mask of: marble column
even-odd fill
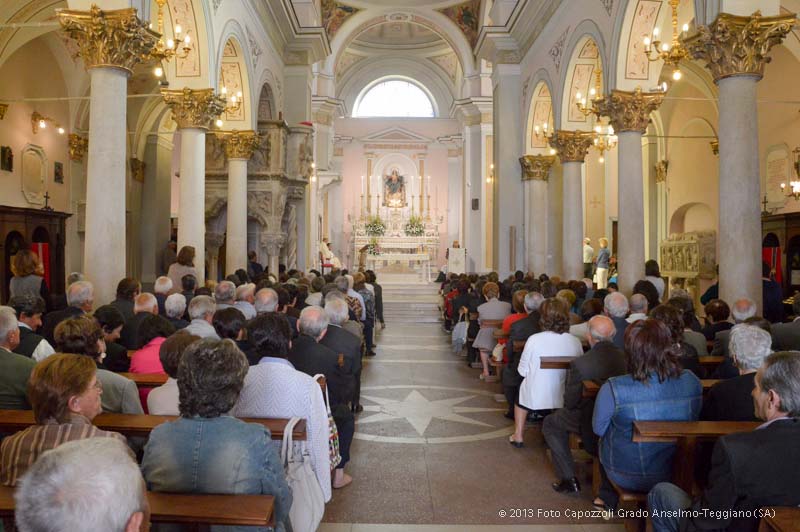
[[[259,135],[254,131],[233,131],[223,139],[228,165],[228,189],[226,243],[226,275],[230,275],[238,269],[247,269],[247,164],[259,144]]]
[[[535,155],[526,155],[519,159],[522,167],[522,179],[526,188],[526,226],[525,243],[526,269],[538,275],[547,271],[547,236],[548,214],[548,181],[550,174],[550,170],[555,161],[555,156]]]
[[[266,250],[268,257],[268,272],[275,275],[277,277],[278,276],[280,260],[280,252],[282,247],[286,240],[286,236],[282,234],[275,234],[269,233],[261,235],[261,244]]]
[[[463,242],[460,244],[466,249],[467,257],[467,271],[471,273],[484,271],[484,240],[481,233],[482,221],[481,214],[485,208],[485,198],[483,194],[482,152],[483,146],[480,119],[479,115],[476,123],[468,123],[464,128],[464,206]],[[479,209],[473,209],[473,202],[478,202]]]
[[[719,232],[720,298],[730,302],[741,297],[748,297],[756,302],[761,313],[762,305],[761,258],[760,172],[758,138],[758,116],[756,100],[756,84],[763,77],[764,66],[770,59],[767,55],[772,46],[780,43],[791,29],[796,20],[794,15],[763,17],[757,12],[749,16],[742,16],[720,13],[712,24],[698,28],[698,32],[686,41],[693,58],[705,61],[719,89],[719,150],[720,162],[719,177]]]
[[[218,270],[219,249],[225,241],[225,233],[207,232],[204,236],[204,256],[205,260],[208,264],[208,274],[206,278],[213,280],[219,280],[221,276]],[[198,267],[199,258],[196,258],[195,262],[195,266]]]
[[[581,168],[589,148],[593,145],[593,132],[557,130],[549,140],[550,145],[557,150],[562,166],[563,188],[563,231],[562,268],[565,280],[578,280],[583,278],[583,259],[582,255],[583,229],[583,208],[582,201]]]
[[[178,226],[178,249],[188,245],[195,248],[195,264],[198,274],[198,282],[203,285],[205,278],[205,269],[202,259],[205,254],[205,135],[214,120],[223,112],[225,105],[224,99],[215,95],[213,89],[202,89],[196,90],[185,88],[181,90],[161,90],[162,96],[172,112],[172,116],[178,126],[181,141],[180,154],[180,192]]]
[[[642,136],[648,125],[650,113],[658,108],[664,97],[663,93],[643,93],[640,88],[632,92],[615,90],[603,99],[595,102],[595,110],[601,115],[608,116],[618,136],[618,215],[619,219],[618,228],[617,256],[618,262],[618,284],[621,291],[630,295],[636,282],[644,278],[645,248],[644,187],[642,148]]]
[[[97,306],[111,302],[114,298],[117,282],[126,276],[126,141],[127,81],[134,67],[146,58],[159,38],[137,16],[135,8],[104,11],[93,5],[90,11],[62,10],[57,14],[64,32],[78,44],[78,52],[90,74],[90,125],[88,144],[85,251],[84,271],[86,278],[94,284],[94,301]]]

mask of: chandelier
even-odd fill
[[[659,27],[654,28],[651,35],[644,37],[645,55],[649,61],[654,62],[654,61],[663,60],[664,64],[673,67],[672,77],[676,82],[681,79],[682,74],[678,64],[683,60],[689,57],[689,51],[680,41],[680,35],[685,34],[689,28],[688,24],[682,25],[682,33],[678,33],[678,10],[679,0],[669,0],[671,11],[672,38],[671,43],[663,42],[659,40]]]
[[[150,53],[150,57],[159,63],[154,70],[154,75],[160,79],[164,74],[162,62],[169,61],[174,57],[181,59],[185,59],[189,54],[191,50],[191,38],[189,35],[181,36],[182,32],[182,27],[177,20],[173,29],[174,39],[170,39],[164,40],[164,19],[163,8],[168,0],[155,0],[158,7],[157,22],[157,31],[161,36],[154,48]]]
[[[228,97],[228,91],[227,87],[223,86],[220,91],[220,97],[227,102],[229,102],[221,112],[226,114],[238,112],[242,104],[242,92],[238,90],[235,94]],[[218,128],[222,128],[224,121],[220,118],[215,119],[215,126]]]
[[[31,124],[33,133],[36,134],[41,130],[47,128],[48,124],[52,125],[61,136],[65,133],[65,129],[54,119],[50,117],[42,115],[35,110],[31,115]]]
[[[548,143],[549,139],[553,136],[553,132],[548,129],[548,122],[543,122],[541,126],[537,125],[534,125],[534,136],[539,140]],[[550,155],[556,155],[556,150],[551,147],[550,150]]]
[[[594,130],[595,135],[593,141],[594,147],[598,150],[600,154],[598,162],[602,164],[604,163],[604,153],[616,147],[618,141],[618,137],[615,134],[613,126],[609,124],[607,125],[604,133],[602,124],[596,124]]]
[[[604,153],[616,147],[618,139],[614,131],[614,127],[609,124],[601,122],[595,103],[603,99],[601,91],[602,73],[599,63],[595,66],[595,81],[594,86],[589,89],[589,100],[578,91],[575,96],[577,109],[585,116],[592,116],[593,128],[593,144],[600,154],[598,162],[604,164]]]

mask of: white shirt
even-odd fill
[[[324,495],[326,503],[331,497],[331,475],[329,445],[329,425],[327,411],[319,384],[310,376],[295,369],[288,360],[277,358],[265,357],[256,365],[250,367],[243,388],[233,412],[236,417],[286,418],[299,417],[306,420],[307,434],[307,442],[295,442],[295,446],[307,445],[311,460],[311,464]],[[281,442],[273,442],[279,450]]]
[[[560,334],[548,331],[544,331],[533,335],[527,339],[518,367],[518,373],[525,378],[520,386],[519,399],[520,404],[533,410],[562,408],[566,377],[566,369],[540,369],[540,360],[541,356],[567,356],[576,357],[583,354],[580,341],[574,336],[569,333]]]
[[[647,319],[647,314],[643,313],[631,313],[626,320],[628,323],[632,323],[639,320],[643,319]]]
[[[154,389],[148,395],[147,400],[148,412],[152,415],[180,415],[179,408],[179,392],[177,380],[173,378],[169,377],[165,384]]]
[[[321,292],[316,292],[307,296],[305,301],[306,305],[313,306],[320,306],[320,307],[324,306]]]
[[[256,311],[254,305],[247,301],[243,300],[239,300],[234,303],[233,307],[241,311],[247,320],[250,320],[256,317]]]
[[[590,245],[586,244],[584,244],[583,249],[583,262],[586,263],[591,263],[593,259],[594,251],[594,250]]]
[[[352,289],[348,289],[347,295],[358,299],[361,304],[362,312],[361,311],[360,321],[366,321],[366,308],[363,297],[357,292]]]
[[[39,343],[32,353],[31,358],[37,362],[40,362],[51,355],[55,353],[54,349],[44,337]],[[28,328],[26,329],[32,330],[27,324],[18,321],[18,326]]]
[[[658,292],[659,300],[663,300],[664,293],[665,289],[665,283],[663,278],[651,276],[646,276],[645,279],[653,284],[657,291]]]
[[[212,338],[218,340],[220,339],[213,326],[203,319],[193,319],[190,323],[184,330],[194,335],[204,338]]]

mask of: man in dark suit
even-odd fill
[[[591,434],[591,430],[581,430],[581,412],[592,403],[593,399],[583,397],[583,380],[592,380],[603,382],[611,377],[624,374],[626,370],[626,360],[624,351],[618,348],[613,342],[616,330],[611,319],[605,316],[595,316],[589,321],[587,339],[591,348],[587,353],[571,361],[564,393],[564,407],[549,415],[544,420],[542,430],[546,442],[549,447],[559,481],[552,484],[554,490],[560,492],[580,492],[580,486],[575,474],[575,468],[569,445],[569,433]]]
[[[54,336],[54,330],[58,324],[67,319],[82,315],[91,311],[93,306],[93,287],[91,283],[87,281],[78,281],[71,284],[67,290],[67,307],[61,310],[48,313],[44,316],[43,323],[39,334],[45,338],[51,345],[55,345]]]
[[[135,350],[139,349],[143,346],[139,334],[139,330],[144,319],[151,314],[158,315],[158,304],[154,295],[149,293],[143,293],[136,297],[134,308],[134,316],[126,321],[120,334],[119,343],[124,346],[127,350]]]
[[[141,292],[141,285],[138,280],[131,278],[123,278],[118,284],[116,291],[116,299],[110,304],[118,309],[122,314],[126,321],[130,320],[134,316],[135,312],[134,308],[135,304],[135,300]]]
[[[613,339],[613,343],[621,349],[624,349],[624,334],[626,329],[629,324],[626,319],[629,312],[629,304],[627,298],[621,292],[614,292],[607,295],[604,300],[604,312],[612,321],[616,329],[616,333]]]
[[[354,375],[354,390],[352,402],[352,412],[360,412],[364,409],[360,404],[360,381],[362,368],[361,353],[361,339],[341,327],[348,319],[348,307],[345,301],[341,299],[335,298],[325,303],[325,313],[329,319],[329,323],[326,334],[319,343],[331,349],[336,353],[342,353],[345,358],[345,372]]]
[[[19,344],[12,350],[16,353],[31,358],[38,362],[55,352],[52,346],[40,335],[36,333],[42,323],[41,317],[46,307],[44,300],[36,295],[26,294],[12,297],[7,304],[16,311],[20,336]]]
[[[710,389],[704,398],[700,418],[709,421],[756,421],[751,394],[755,386],[754,378],[757,370],[762,364],[764,360],[772,351],[771,347],[772,339],[768,332],[754,325],[738,324],[730,332],[730,341],[729,345],[733,360],[739,372],[738,376],[718,382]]]
[[[647,498],[654,532],[673,531],[734,530],[738,532],[756,532],[759,523],[758,508],[800,505],[800,484],[796,481],[800,473],[800,407],[800,352],[784,352],[771,354],[756,374],[752,396],[756,416],[766,422],[751,432],[730,434],[719,438],[714,448],[707,487],[701,497],[694,501],[681,489],[671,483],[660,483],[651,490]],[[681,516],[678,510],[695,509],[697,515]],[[732,510],[742,514],[750,513],[750,517],[736,514]]]
[[[326,380],[332,414],[338,430],[342,462],[334,472],[333,485],[340,487],[349,484],[352,479],[344,473],[344,466],[349,460],[349,449],[354,433],[354,418],[348,406],[354,390],[352,368],[344,361],[346,357],[319,343],[326,337],[330,323],[322,307],[310,306],[303,309],[297,322],[299,336],[293,342],[287,358],[297,370],[312,375],[323,374]]]
[[[800,350],[800,297],[795,297],[792,306],[792,312],[795,317],[793,322],[776,324],[772,325],[771,330],[773,341],[773,348],[775,351],[788,350]]]
[[[502,382],[509,409],[505,416],[509,419],[513,419],[514,406],[517,402],[519,387],[523,379],[519,374],[517,370],[522,352],[514,354],[513,345],[515,341],[524,341],[541,330],[539,323],[540,315],[538,310],[545,298],[538,292],[532,291],[527,294],[524,301],[524,306],[528,315],[524,318],[513,323],[510,328],[508,340],[506,344],[506,353],[509,363],[504,370],[502,376]]]

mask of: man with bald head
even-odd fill
[[[552,483],[553,489],[558,492],[580,492],[580,486],[575,474],[575,467],[569,446],[569,432],[580,434],[588,452],[596,446],[596,437],[592,436],[591,423],[591,415],[595,399],[583,397],[583,380],[594,380],[601,384],[610,377],[626,373],[626,361],[624,351],[616,346],[613,341],[617,331],[613,321],[607,316],[598,315],[588,321],[587,341],[592,348],[582,356],[575,358],[571,361],[565,388],[564,407],[549,415],[544,419],[542,431],[546,442],[550,449],[554,466],[560,481]]]

